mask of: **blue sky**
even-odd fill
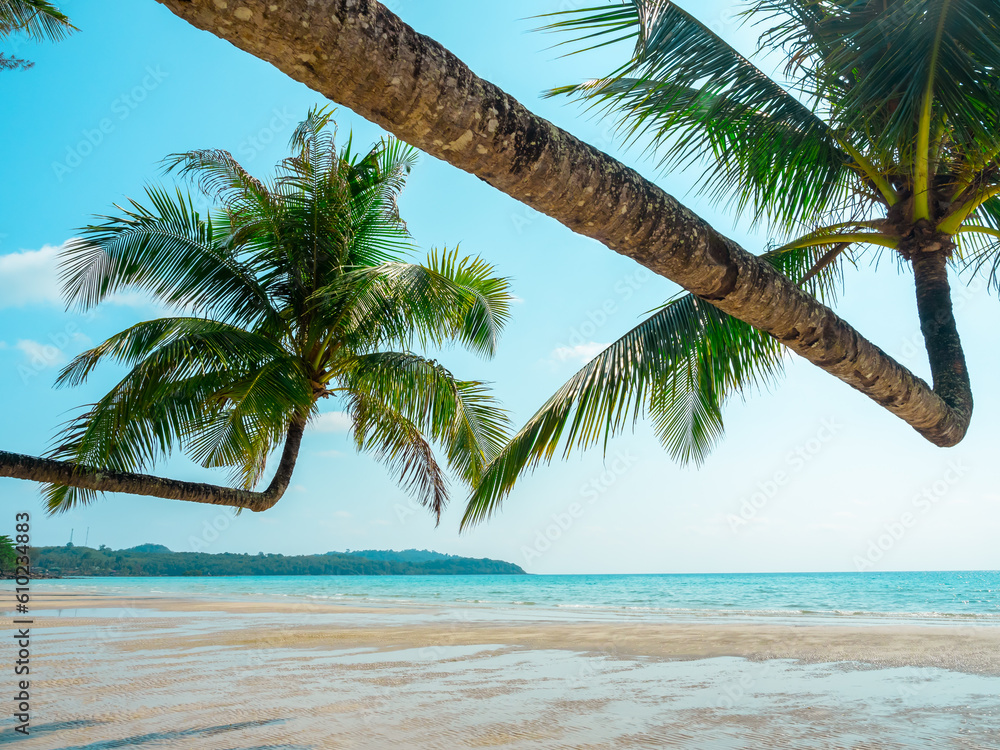
[[[700,470],[672,465],[646,425],[612,442],[606,457],[594,450],[543,468],[524,480],[493,521],[461,535],[456,532],[464,499],[459,488],[439,528],[401,492],[378,463],[353,453],[335,413],[308,434],[291,490],[271,512],[236,516],[225,510],[159,499],[113,496],[59,517],[44,518],[36,485],[0,479],[8,527],[19,510],[35,511],[34,544],[83,543],[121,547],[154,541],[178,550],[303,553],[366,548],[431,548],[450,553],[509,559],[536,573],[948,569],[997,568],[1000,511],[995,452],[1000,402],[990,385],[1000,366],[994,342],[998,302],[981,280],[958,292],[957,312],[977,395],[976,416],[966,441],[955,449],[938,450],[868,399],[802,361],[789,360],[787,378],[774,390],[728,406],[726,439]],[[0,449],[40,455],[76,406],[92,401],[114,383],[115,371],[99,371],[83,389],[53,389],[60,364],[108,335],[160,312],[138,295],[125,295],[85,316],[63,311],[56,274],[57,249],[85,223],[161,178],[158,161],[170,153],[200,147],[228,148],[253,172],[264,176],[283,155],[294,124],[323,97],[222,41],[193,29],[151,0],[66,1],[61,4],[82,31],[60,45],[22,45],[17,52],[38,62],[34,70],[0,76],[0,96],[6,104],[0,134],[5,179],[0,184]],[[519,424],[594,352],[626,331],[649,310],[677,291],[676,286],[433,158],[424,155],[410,179],[400,208],[421,248],[454,246],[489,259],[511,280],[520,301],[498,357],[489,363],[455,350],[440,359],[459,376],[489,380]],[[542,89],[609,71],[625,50],[560,59],[528,16],[571,6],[568,0],[528,0],[472,4],[464,0],[396,0],[388,6],[418,30],[442,42],[481,75],[503,87],[531,109],[638,168],[751,250],[760,251],[771,238],[690,192],[698,172],[662,175],[638,153],[620,151],[608,127],[562,102],[540,99]],[[891,259],[847,273],[848,289],[837,310],[892,355],[927,378],[910,278]],[[753,33],[734,22],[733,5],[715,1],[681,4],[749,52]],[[342,135],[368,144],[382,131],[342,107],[335,114]],[[211,481],[226,479],[179,458],[157,468],[162,475]]]

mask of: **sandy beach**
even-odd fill
[[[582,748],[673,747],[891,748],[916,747],[996,748],[1000,729],[1000,627],[864,626],[563,621],[500,621],[473,608],[463,612],[427,607],[368,607],[292,602],[232,602],[182,598],[49,594],[34,599],[33,735],[16,740],[25,748],[195,747],[208,749],[441,747]],[[0,744],[13,741],[10,727],[3,728]]]

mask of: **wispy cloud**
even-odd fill
[[[38,304],[61,304],[60,287],[57,270],[57,258],[64,246],[45,245],[40,250],[30,250],[0,255],[0,308],[11,307],[21,307]]]
[[[326,433],[347,432],[351,427],[352,423],[350,416],[344,411],[322,413],[309,422],[308,428],[311,432]]]
[[[68,360],[63,351],[53,345],[45,344],[32,340],[19,340],[14,347],[24,353],[28,360],[36,370],[63,364]]]
[[[560,362],[572,361],[573,362],[585,363],[592,359],[607,347],[608,343],[592,342],[588,342],[572,346],[561,346],[554,349],[552,353],[552,357],[555,361]]]
[[[0,255],[0,308],[17,308],[36,305],[64,306],[58,269],[59,257],[70,240],[58,246],[46,245],[38,250],[25,250]],[[147,307],[156,304],[148,296],[140,292],[124,291],[110,296],[106,301],[111,304],[127,307]]]
[[[329,458],[336,458],[340,457],[344,455],[341,451],[335,450],[327,450],[323,451],[317,451],[313,454],[320,457]]]

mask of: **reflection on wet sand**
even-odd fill
[[[32,736],[18,739],[18,747],[83,749],[187,747],[221,750],[260,748],[662,748],[991,748],[1000,734],[999,628],[848,627],[604,622],[474,622],[444,611],[404,615],[328,608],[255,607],[250,612],[215,601],[213,610],[188,609],[183,617],[133,602],[95,597],[85,603],[86,617],[41,618]],[[0,727],[0,744],[15,741],[6,719]],[[138,608],[146,616],[127,616]]]

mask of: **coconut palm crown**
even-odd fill
[[[627,143],[637,143],[665,169],[705,165],[699,187],[708,197],[765,226],[778,238],[764,257],[809,293],[831,304],[842,280],[842,263],[891,251],[914,274],[920,320],[937,394],[967,423],[973,407],[969,378],[952,311],[947,266],[985,270],[996,287],[1000,265],[1000,77],[1000,3],[987,0],[750,0],[744,18],[760,29],[759,57],[747,58],[676,3],[665,0],[614,0],[603,5],[551,14],[544,30],[569,34],[570,54],[633,40],[632,58],[607,76],[551,90],[549,96],[570,96],[617,122],[617,131]],[[468,505],[463,524],[479,522],[495,511],[521,474],[552,458],[561,442],[564,453],[606,441],[645,414],[666,448],[678,462],[701,462],[723,433],[722,407],[727,398],[772,384],[783,368],[782,343],[687,293],[674,299],[591,361],[542,406],[490,467]],[[780,76],[770,76],[753,61],[780,54],[786,61]]]
[[[439,517],[448,497],[447,472],[435,456],[432,443],[443,447],[446,464],[461,481],[473,486],[506,439],[507,419],[482,382],[456,379],[446,368],[414,350],[457,343],[485,357],[493,356],[509,313],[510,287],[481,259],[435,250],[423,265],[406,261],[414,245],[397,208],[397,198],[417,155],[413,148],[389,138],[362,155],[336,145],[329,110],[313,110],[291,137],[292,156],[280,163],[275,178],[264,182],[252,176],[225,151],[201,150],[169,156],[167,168],[189,179],[219,207],[202,216],[187,193],[150,187],[145,205],[133,200],[115,216],[88,227],[63,253],[61,271],[68,303],[87,310],[125,288],[142,291],[166,306],[188,314],[138,323],[75,358],[58,377],[61,386],[82,384],[100,363],[113,362],[128,368],[120,383],[69,423],[51,457],[117,472],[143,471],[175,451],[182,451],[206,467],[227,467],[238,486],[250,491],[262,478],[268,457],[284,445],[271,488],[245,507],[261,511],[275,503],[288,483],[306,425],[329,398],[348,414],[355,444],[390,466],[407,489]],[[46,492],[50,510],[61,511],[95,498],[90,490],[50,484]]]

